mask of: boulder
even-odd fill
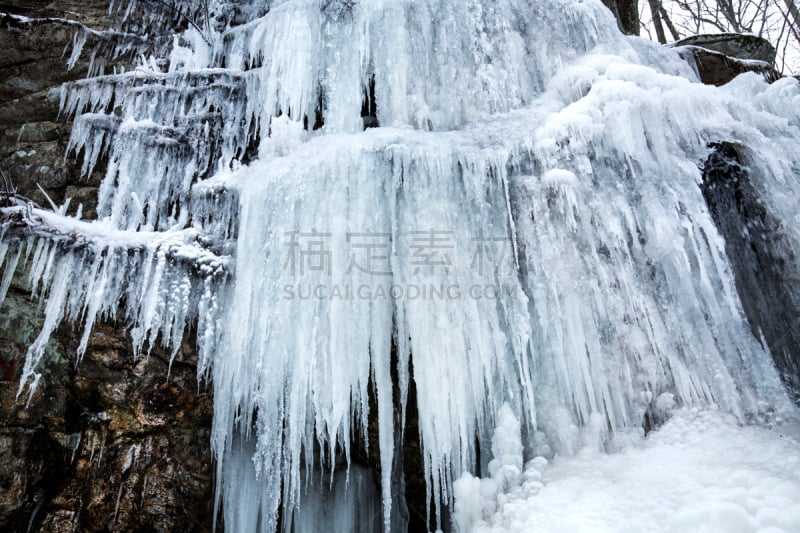
[[[720,86],[729,82],[739,75],[746,72],[754,72],[762,76],[770,83],[781,77],[772,64],[761,61],[740,59],[728,56],[722,53],[699,47],[689,45],[677,47],[678,53],[687,61],[693,65],[702,83],[710,85]]]
[[[760,61],[772,65],[776,57],[776,50],[767,40],[751,34],[723,33],[721,34],[704,34],[689,36],[672,44],[677,47],[686,46],[693,46],[720,53],[731,58]]]
[[[682,57],[694,66],[702,83],[719,86],[727,83],[744,72],[755,72],[763,76],[770,83],[781,76],[774,68],[776,53],[775,48],[765,39],[753,35],[725,33],[710,35],[696,35],[685,38],[669,45],[675,48]]]

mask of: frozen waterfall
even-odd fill
[[[401,530],[397,457],[408,409],[417,414],[432,529],[449,527],[454,482],[465,472],[488,474],[495,424],[516,415],[526,456],[574,453],[589,438],[602,448],[616,436],[641,430],[645,418],[664,420],[670,407],[713,406],[744,421],[763,420],[790,407],[769,354],[751,331],[742,310],[726,250],[701,192],[701,169],[713,141],[744,146],[766,208],[785,223],[791,246],[800,246],[800,83],[791,77],[771,84],[748,74],[721,88],[703,86],[677,53],[618,33],[613,19],[598,0],[272,0],[251,1],[238,7],[245,21],[226,20],[231,2],[214,0],[205,33],[195,26],[175,38],[167,68],[144,58],[138,68],[66,85],[62,97],[62,114],[75,117],[69,153],[81,155],[85,174],[107,159],[97,221],[90,222],[21,204],[3,208],[1,300],[15,270],[26,264],[31,288],[45,303],[45,329],[29,351],[19,393],[31,392],[40,378],[44,344],[61,319],[82,321],[86,340],[95,320],[123,314],[141,351],[159,342],[177,348],[188,327],[196,322],[202,377],[214,383],[213,445],[218,467],[218,498],[230,531],[314,530],[314,520],[334,520],[343,531]],[[380,498],[369,498],[370,475],[351,463],[355,447],[379,452]],[[357,517],[371,506],[382,516]]]

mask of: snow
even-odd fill
[[[638,437],[621,443],[611,454],[586,447],[573,456],[538,457],[528,462],[519,483],[499,490],[494,477],[481,479],[466,474],[456,482],[456,518],[459,533],[520,532],[627,532],[786,533],[800,530],[800,427],[797,420],[776,420],[768,427],[742,425],[719,411],[679,410],[666,424],[645,438]],[[466,513],[457,514],[462,505]]]
[[[30,271],[29,286],[45,303],[45,328],[28,353],[20,391],[40,380],[44,343],[62,319],[84,322],[84,346],[95,320],[124,314],[138,354],[158,342],[177,350],[187,327],[197,323],[200,378],[211,378],[215,390],[212,444],[217,460],[217,501],[229,529],[274,531],[280,514],[311,530],[340,507],[353,510],[336,521],[354,525],[366,480],[352,465],[353,446],[378,452],[381,526],[391,530],[396,512],[397,458],[413,381],[432,528],[444,527],[450,509],[464,527],[512,510],[508,502],[535,509],[514,487],[550,489],[537,486],[571,456],[601,462],[654,449],[669,425],[638,447],[610,457],[600,452],[629,445],[646,420],[663,421],[682,408],[717,409],[724,420],[763,422],[792,411],[768,353],[749,330],[725,250],[700,189],[701,165],[714,141],[741,143],[761,202],[786,225],[787,243],[800,250],[798,155],[797,80],[768,84],[750,74],[720,88],[699,85],[690,67],[673,51],[619,35],[614,20],[599,2],[505,0],[489,4],[475,0],[326,2],[287,0],[241,6],[251,22],[231,27],[222,17],[203,31],[194,26],[175,40],[167,73],[147,59],[148,68],[66,84],[62,96],[62,116],[75,118],[68,154],[82,157],[85,176],[107,155],[108,165],[99,193],[98,221],[88,222],[24,206],[3,211],[9,217],[28,213],[29,239],[0,238],[4,293],[19,262]],[[362,100],[373,79],[379,127],[363,131]],[[523,468],[523,458],[557,456],[551,467],[538,458]],[[212,14],[233,7],[221,0],[210,5]],[[367,440],[377,421],[377,443]],[[312,129],[317,112],[325,126]],[[324,472],[330,491],[318,486]]]

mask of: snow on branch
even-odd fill
[[[78,359],[85,352],[93,324],[99,319],[121,317],[127,322],[136,354],[146,353],[158,343],[171,348],[173,359],[179,348],[187,327],[196,323],[197,341],[202,367],[207,368],[208,355],[217,343],[219,310],[218,295],[230,278],[231,258],[218,255],[202,246],[199,232],[194,229],[177,229],[163,232],[127,231],[116,229],[109,220],[88,222],[38,208],[32,202],[13,194],[5,193],[0,199],[0,305],[17,274],[33,296],[45,301],[45,320],[41,333],[29,348],[18,391],[18,396],[26,389],[32,395],[41,376],[40,368],[50,336],[62,320],[83,323],[83,333],[77,351]]]
[[[32,237],[45,238],[71,251],[90,249],[97,253],[106,250],[150,251],[164,250],[167,258],[190,267],[194,271],[202,274],[223,277],[228,275],[232,262],[230,256],[220,256],[199,244],[200,236],[196,229],[185,229],[162,232],[132,231],[119,230],[103,221],[87,222],[36,207],[33,203],[17,195],[5,195],[0,201],[0,233],[4,241],[18,241]]]

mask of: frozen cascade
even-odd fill
[[[62,318],[84,321],[87,336],[95,319],[123,311],[139,349],[160,342],[177,347],[187,325],[197,320],[201,378],[211,375],[215,397],[212,443],[218,462],[218,496],[227,526],[239,531],[312,530],[343,507],[355,513],[335,520],[352,525],[370,479],[351,463],[354,443],[380,451],[382,516],[374,528],[403,529],[393,501],[398,436],[403,430],[410,387],[414,387],[432,527],[447,527],[455,482],[464,472],[489,473],[493,427],[519,420],[526,454],[573,453],[592,434],[601,448],[611,435],[638,429],[646,417],[661,416],[664,405],[715,406],[745,422],[790,408],[769,355],[749,330],[722,242],[698,185],[709,142],[728,141],[745,147],[766,207],[785,223],[790,241],[798,247],[800,83],[790,77],[771,85],[749,74],[722,88],[702,86],[676,53],[622,35],[599,1],[365,0],[285,0],[239,3],[237,24],[226,18],[230,5],[216,0],[205,33],[193,26],[176,39],[164,73],[155,61],[144,61],[137,70],[93,78],[65,86],[61,113],[76,117],[69,151],[82,156],[86,175],[105,157],[108,169],[100,192],[99,221],[86,222],[22,205],[2,208],[2,297],[19,262],[28,259],[31,286],[47,301],[45,328],[29,355],[20,389],[35,387],[44,342]],[[364,97],[375,102],[377,127],[363,131]],[[368,442],[368,426],[377,419],[378,442]]]

